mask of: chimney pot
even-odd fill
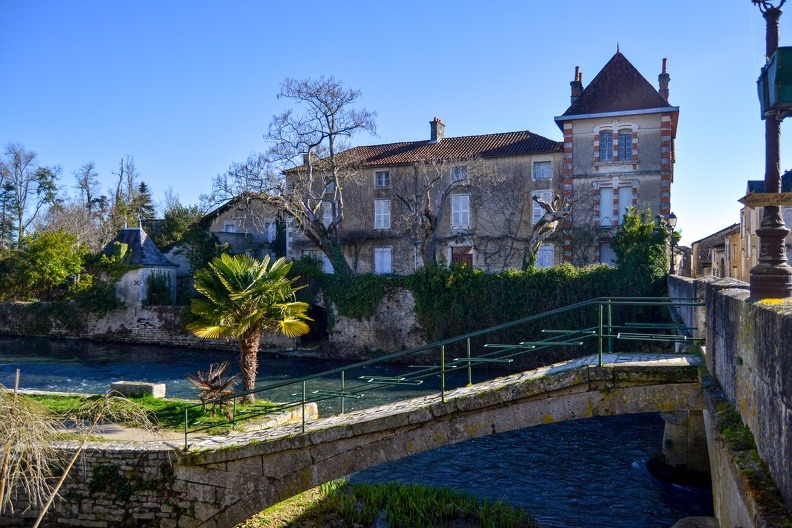
[[[578,65],[575,68],[574,80],[570,82],[571,92],[571,104],[573,104],[580,95],[583,89],[582,82],[582,73]]]
[[[441,141],[444,137],[444,132],[445,126],[439,118],[435,117],[430,123],[430,142],[435,143]]]
[[[658,76],[659,86],[659,94],[668,102],[669,92],[668,85],[670,80],[670,76],[667,72],[667,59],[663,57],[662,64],[662,73]]]

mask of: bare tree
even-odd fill
[[[401,206],[402,211],[398,218],[396,227],[402,235],[412,242],[424,266],[436,264],[438,256],[438,245],[442,239],[441,222],[447,210],[451,208],[452,195],[467,195],[469,211],[485,197],[483,190],[502,181],[503,176],[491,163],[479,158],[464,160],[426,160],[413,165],[413,177],[393,178],[391,183],[394,195]]]
[[[95,169],[95,163],[91,161],[86,163],[79,170],[72,172],[76,182],[75,188],[78,190],[81,202],[88,213],[90,217],[95,209],[101,209],[107,206],[107,197],[101,194],[101,184],[99,181],[99,176]]]
[[[3,225],[6,229],[7,218],[13,216],[15,221],[13,226],[14,232],[12,237],[2,236],[2,240],[12,240],[15,244],[24,236],[27,229],[46,205],[54,203],[57,189],[56,183],[61,169],[56,166],[52,167],[38,166],[35,162],[37,155],[34,151],[28,151],[21,144],[9,143],[5,148],[4,157],[0,162],[0,179],[3,198]]]
[[[532,231],[532,203],[528,198],[534,189],[534,185],[523,163],[509,169],[509,175],[493,186],[482,190],[484,206],[486,207],[486,214],[477,215],[477,225],[478,229],[475,247],[477,253],[484,268],[489,271],[501,271],[511,268],[523,261],[525,247]]]
[[[343,82],[331,76],[305,80],[287,79],[282,83],[278,98],[288,99],[295,107],[274,116],[265,137],[272,144],[266,154],[252,154],[245,163],[232,165],[227,173],[215,179],[211,201],[218,203],[236,197],[246,200],[266,194],[293,218],[297,226],[329,259],[337,273],[351,273],[351,267],[342,253],[339,228],[344,216],[344,186],[358,174],[358,162],[348,142],[358,132],[376,133],[375,112],[353,108],[362,92],[344,87]]]

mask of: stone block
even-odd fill
[[[151,396],[154,398],[164,398],[166,393],[166,385],[163,383],[157,383],[126,381],[119,381],[111,383],[110,390],[119,393],[124,396]]]

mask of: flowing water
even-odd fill
[[[547,527],[620,528],[667,528],[684,516],[712,515],[711,490],[664,484],[656,480],[646,469],[646,462],[660,450],[664,422],[656,413],[593,419],[539,426],[468,441],[372,468],[354,475],[352,481],[376,482],[394,480],[449,487],[523,507]],[[238,355],[229,352],[201,351],[181,348],[6,337],[0,337],[0,385],[13,386],[16,368],[21,370],[21,388],[103,394],[114,380],[165,382],[169,396],[195,398],[198,394],[186,380],[185,374],[205,370],[211,362],[230,361],[234,372]],[[273,383],[345,366],[343,362],[281,357],[261,353],[259,383]],[[419,386],[398,386],[377,397],[366,397],[346,403],[349,410],[391,400],[439,391],[438,379],[431,379]],[[404,371],[404,366],[383,365],[367,368],[365,376],[394,376]],[[313,384],[310,389],[338,390],[339,381],[335,375]],[[298,387],[291,385],[265,397],[281,401],[292,398]]]

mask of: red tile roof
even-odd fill
[[[666,108],[674,108],[659,93],[621,53],[617,52],[582,92],[572,105],[564,112],[563,116],[570,116],[649,109]]]
[[[562,143],[544,137],[527,131],[518,131],[483,135],[445,138],[437,142],[419,141],[354,147],[343,154],[356,157],[363,166],[386,166],[412,163],[429,160],[443,160],[470,159],[476,157],[488,158],[524,155],[548,152],[557,152],[562,150]]]

